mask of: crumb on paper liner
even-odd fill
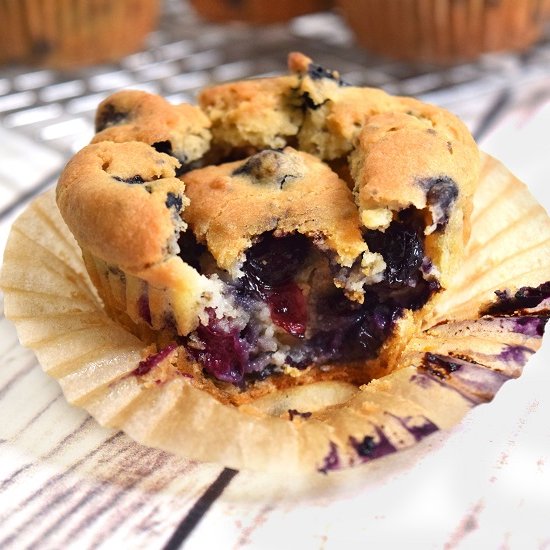
[[[1,283],[4,290],[6,315],[15,323],[21,343],[34,350],[45,372],[58,380],[68,402],[86,409],[101,425],[120,429],[139,442],[190,458],[221,463],[230,467],[273,472],[328,471],[360,464],[411,446],[433,432],[453,426],[475,405],[491,400],[505,380],[518,377],[531,354],[539,348],[548,314],[548,299],[535,308],[479,318],[479,308],[495,300],[495,290],[515,291],[522,287],[539,287],[550,280],[550,219],[524,185],[495,160],[485,155],[482,176],[474,201],[472,232],[464,263],[451,288],[437,296],[420,332],[409,341],[393,372],[359,388],[344,382],[326,381],[280,390],[239,407],[224,404],[192,384],[190,376],[173,374],[166,365],[178,351],[170,349],[166,359],[134,375],[151,348],[107,317],[88,277],[77,244],[59,216],[52,190],[35,200],[13,225],[4,258]]]

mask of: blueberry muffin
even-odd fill
[[[550,17],[547,0],[439,0],[435,2],[428,0],[387,0],[383,2],[372,0],[338,0],[337,4],[355,36],[357,42],[372,52],[396,59],[447,64],[473,60],[486,53],[504,51],[524,51],[543,35],[544,25]]]
[[[298,75],[293,75],[269,78],[262,78],[225,84],[205,89],[200,93],[199,104],[212,123],[211,131],[216,145],[226,151],[272,148],[280,148],[295,141],[303,121],[302,102],[297,91],[300,80]]]
[[[485,156],[475,196],[471,235],[462,264],[451,285],[413,313],[423,319],[410,338],[401,315],[391,324],[387,340],[408,344],[391,362],[392,372],[381,376],[372,367],[386,351],[383,346],[374,359],[347,360],[353,353],[367,355],[369,327],[383,327],[384,307],[367,306],[370,291],[377,291],[383,306],[391,309],[391,301],[380,294],[381,284],[372,282],[361,297],[336,289],[330,259],[310,247],[306,266],[292,260],[308,225],[301,219],[293,243],[274,231],[259,237],[247,251],[240,278],[211,264],[220,251],[207,252],[207,245],[178,243],[191,266],[186,272],[177,261],[158,261],[157,251],[169,260],[175,250],[173,235],[199,233],[201,214],[191,210],[201,192],[208,201],[208,187],[197,192],[202,178],[187,177],[186,188],[173,175],[179,162],[145,144],[100,142],[71,166],[74,180],[65,179],[65,193],[76,184],[74,208],[87,201],[86,189],[111,218],[123,223],[96,227],[112,244],[113,263],[124,259],[140,277],[111,265],[100,274],[100,291],[118,307],[114,312],[122,317],[123,299],[143,317],[157,343],[147,344],[107,316],[86,274],[79,249],[55,205],[53,189],[35,200],[15,223],[7,245],[0,280],[5,299],[5,314],[15,323],[21,343],[33,349],[45,372],[57,379],[68,402],[88,411],[101,425],[123,431],[137,442],[196,460],[215,461],[232,468],[260,470],[288,476],[289,472],[328,472],[369,462],[410,447],[425,437],[454,426],[473,406],[490,401],[505,381],[518,377],[527,361],[541,345],[550,297],[550,218],[521,183],[498,162]],[[287,186],[288,175],[299,169],[304,178],[296,184],[307,188],[308,172],[331,180],[322,186],[344,210],[347,200],[339,181],[305,155],[289,148],[282,151],[284,159],[264,150],[258,162],[241,159],[228,168],[213,167],[211,176],[223,180],[222,197],[232,184],[239,190],[255,182],[271,191]],[[175,290],[171,300],[188,290],[186,305],[199,296],[215,270],[242,296],[234,302],[241,310],[200,324],[187,335],[161,341],[162,330],[153,330],[150,325],[161,321],[162,291]],[[237,319],[245,309],[257,330],[265,329],[255,348],[271,352],[274,334],[282,351],[298,338],[307,348],[332,355],[332,359],[303,368],[289,365],[244,374],[240,384],[217,379],[225,371],[231,381],[239,377],[240,361],[252,357],[250,331],[237,331]],[[298,286],[306,304],[305,329],[299,308],[270,308],[280,296],[295,295]],[[109,249],[83,227],[77,235],[82,245],[95,245],[92,261],[100,265],[99,253],[108,258]],[[325,334],[317,341],[306,334],[313,333],[316,310]],[[312,292],[332,294],[316,309],[310,299]],[[167,215],[180,196],[184,220]],[[353,233],[339,237],[333,251],[356,239]],[[331,334],[348,341],[337,361],[338,338],[330,339]],[[217,231],[214,223],[206,223],[205,242]],[[134,235],[144,242],[144,252],[135,254]],[[388,248],[383,257],[388,266],[397,255]],[[310,265],[326,277],[306,277]],[[96,222],[82,209],[88,229]],[[328,232],[333,224],[322,222],[318,229]],[[284,204],[284,188],[273,204]],[[137,213],[143,217],[140,227],[133,221]],[[73,227],[78,216],[66,217]],[[265,317],[258,315],[263,301]],[[147,287],[146,276],[155,282]],[[113,226],[123,238],[117,240]]]
[[[396,359],[431,306],[431,298],[445,287],[464,248],[479,161],[477,148],[463,124],[447,112],[411,99],[392,97],[382,91],[348,86],[335,71],[326,71],[301,54],[290,55],[291,75],[222,85],[205,90],[200,97],[200,107],[172,106],[154,95],[123,92],[110,97],[98,109],[95,141],[76,155],[63,172],[56,191],[61,213],[82,248],[87,268],[111,317],[160,349],[178,349],[177,370],[220,400],[241,405],[277,389],[323,381],[338,381],[359,386],[398,367]]]
[[[119,0],[115,2],[107,0],[35,0],[19,1],[9,0],[0,3],[0,63],[22,63],[48,67],[67,69],[98,63],[113,62],[141,48],[147,36],[155,28],[161,4],[158,0]]]
[[[269,24],[287,21],[291,18],[310,13],[326,10],[333,6],[330,0],[281,0],[274,2],[263,0],[192,0],[191,4],[199,15],[210,21],[222,22],[233,21],[244,21],[255,24]]]

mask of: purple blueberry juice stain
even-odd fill
[[[325,474],[328,474],[329,471],[340,469],[342,466],[338,452],[338,447],[332,440],[329,444],[329,450],[327,454],[323,459],[323,463],[321,467],[318,468],[318,472]]]
[[[360,440],[352,436],[349,437],[350,444],[355,450],[356,453],[362,458],[370,458],[372,455],[376,447],[374,437],[370,436],[366,436]]]
[[[419,387],[426,390],[431,388],[434,383],[446,389],[458,394],[463,399],[471,406],[476,405],[483,401],[473,398],[467,393],[448,383],[439,376],[434,375],[429,371],[425,370],[423,366],[419,366],[417,373],[410,377],[410,381]],[[424,372],[420,372],[421,369]]]
[[[310,296],[307,302],[303,291],[296,281],[296,277],[314,250],[316,240],[297,233],[279,235],[269,232],[262,234],[248,250],[242,269],[243,275],[229,285],[235,302],[246,311],[254,312],[260,302],[268,306],[272,323],[294,338],[284,362],[296,368],[303,368],[315,364],[362,361],[376,358],[385,341],[390,337],[405,308],[419,309],[438,288],[437,281],[424,280],[421,267],[426,264],[420,222],[416,211],[407,208],[385,233],[373,231],[372,242],[382,250],[388,266],[384,281],[370,287],[365,291],[363,305],[349,300],[342,289],[334,288],[312,301]],[[185,344],[191,356],[202,364],[206,373],[220,380],[238,385],[259,380],[281,371],[268,363],[270,359],[265,351],[256,351],[260,332],[254,328],[254,317],[244,329],[229,330],[232,319],[224,319],[223,327],[211,316],[210,323],[200,326]],[[179,238],[180,257],[199,270],[206,248],[191,237],[193,232],[185,232]],[[254,163],[245,164],[240,170],[252,173],[261,169]],[[331,260],[327,258],[329,269],[332,269]]]
[[[389,439],[380,426],[374,426],[374,435],[366,435],[361,438],[349,436],[348,440],[350,445],[361,462],[366,462],[380,458],[396,452],[398,449]],[[416,442],[439,430],[437,426],[427,418],[423,416],[419,417],[401,417],[390,414],[393,417],[413,436]],[[334,442],[330,442],[329,447],[329,451],[323,459],[323,464],[317,471],[326,474],[330,471],[336,470],[343,467],[342,461],[339,455],[337,446]]]
[[[423,389],[427,389],[431,387],[434,382],[430,377],[423,374],[417,372],[410,377],[409,381],[422,388]]]
[[[351,303],[341,294],[337,294],[324,300],[317,309],[316,313],[317,323],[320,328],[307,343],[311,350],[311,355],[315,357],[318,362],[350,361],[374,358],[385,341],[392,332],[398,319],[402,313],[402,309],[396,306],[381,304],[377,304],[376,297],[372,296],[366,296],[365,303],[361,306]]]
[[[147,292],[143,292],[140,296],[137,303],[139,316],[147,323],[151,326],[152,320],[151,314]]]
[[[507,374],[494,370],[484,365],[469,362],[449,356],[425,353],[423,364],[419,368],[426,374],[439,382],[444,386],[457,392],[464,398],[473,403],[489,402],[504,383],[512,377]]]
[[[500,290],[494,291],[497,297],[496,301],[490,304],[482,310],[481,314],[494,316],[505,315],[512,315],[526,309],[535,308],[550,297],[550,280],[536,287],[522,287],[514,293],[507,290]]]
[[[542,337],[544,334],[545,327],[550,315],[535,316],[526,316],[514,318],[509,320],[512,325],[512,330],[517,333],[532,337]]]
[[[401,308],[394,308],[390,306],[380,305],[375,307],[373,311],[365,315],[358,327],[357,335],[357,339],[364,351],[364,355],[368,358],[374,358],[385,340],[387,339],[394,327],[397,320],[401,314]]]
[[[439,430],[438,426],[426,417],[424,416],[415,417],[411,416],[402,417],[391,413],[385,413],[387,414],[399,422],[403,428],[411,434],[417,442],[429,435]]]
[[[518,316],[497,317],[487,316],[479,320],[483,322],[496,325],[498,330],[501,330],[505,332],[513,332],[517,334],[521,334],[528,337],[539,338],[543,336],[545,327],[549,317],[549,314],[534,314]]]
[[[380,427],[375,426],[376,438],[367,434],[363,439],[358,439],[352,436],[349,437],[349,443],[363,462],[382,457],[394,452],[398,449],[393,445]]]
[[[498,359],[507,363],[513,363],[522,366],[526,363],[529,358],[534,352],[533,350],[525,346],[517,345],[507,345],[505,349],[498,355]]]
[[[139,362],[137,368],[133,370],[131,374],[137,376],[142,376],[148,373],[156,366],[173,352],[178,347],[176,343],[171,343],[156,353],[149,356],[145,359]]]
[[[432,422],[429,419],[425,418],[425,422],[423,424],[415,425],[405,425],[408,432],[412,434],[416,441],[419,441],[425,437],[439,430],[439,428]]]

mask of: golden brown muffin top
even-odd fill
[[[348,86],[337,73],[324,70],[302,54],[289,55],[291,75],[224,84],[206,89],[200,95],[200,108],[187,105],[172,106],[164,99],[144,92],[122,91],[106,99],[99,107],[96,121],[99,132],[92,141],[105,143],[104,148],[81,152],[68,166],[60,184],[60,197],[68,180],[74,183],[71,194],[97,196],[93,180],[101,181],[101,198],[87,203],[93,212],[83,215],[84,202],[73,207],[74,199],[60,198],[60,209],[82,245],[104,260],[119,265],[144,267],[178,251],[174,227],[184,227],[171,216],[175,208],[162,208],[160,197],[154,211],[169,222],[150,223],[150,231],[143,230],[141,213],[153,199],[142,192],[146,185],[106,187],[113,180],[102,168],[97,154],[124,155],[116,160],[127,167],[123,180],[138,175],[148,183],[153,178],[171,178],[194,166],[222,162],[229,154],[237,158],[256,153],[248,160],[196,169],[183,176],[192,203],[185,216],[200,240],[204,239],[222,269],[235,269],[255,236],[267,231],[300,232],[313,236],[335,253],[338,264],[349,267],[367,248],[360,235],[364,229],[385,231],[398,212],[413,206],[422,212],[426,224],[427,250],[442,275],[452,269],[450,258],[459,254],[468,226],[471,198],[478,175],[478,150],[466,127],[450,113],[410,98],[393,97],[380,90]],[[111,200],[123,202],[123,190],[131,194],[121,230],[117,208],[106,209],[113,217],[97,215],[96,206]],[[186,205],[182,184],[173,183],[180,207]],[[160,158],[174,172],[158,174]],[[336,174],[322,160],[346,166]],[[128,148],[118,148],[108,142],[128,142]],[[142,245],[131,235],[145,233]],[[137,147],[140,141],[153,147]],[[138,151],[143,151],[143,158],[136,160]],[[167,152],[172,158],[157,155]]]
[[[461,202],[471,197],[479,172],[479,151],[468,129],[456,116],[445,110],[412,98],[392,96],[378,89],[349,86],[342,81],[338,73],[323,70],[302,54],[294,53],[289,56],[290,69],[301,75],[300,93],[309,106],[298,136],[300,149],[329,160],[350,154],[350,169],[360,210],[378,205],[397,210],[412,205],[423,209],[428,202],[427,195],[432,181],[443,178],[454,181]]]
[[[102,142],[85,147],[70,160],[59,180],[57,188],[57,202],[67,224],[78,242],[93,254],[112,264],[136,271],[152,266],[177,251],[177,239],[179,232],[187,227],[181,218],[181,212],[189,201],[184,195],[185,185],[174,175],[178,161],[170,156],[156,151],[145,143],[132,141],[125,143]]]
[[[287,147],[283,151],[267,149],[245,160],[195,170],[185,175],[186,193],[191,203],[185,214],[185,218],[199,241],[206,242],[220,268],[232,271],[236,263],[244,259],[244,253],[252,244],[254,237],[269,231],[285,234],[296,232],[312,237],[321,247],[335,252],[338,263],[350,267],[360,254],[367,249],[361,235],[359,218],[352,194],[347,185],[327,165],[311,155]]]
[[[343,81],[338,72],[325,70],[303,54],[291,53],[288,60],[292,76],[228,83],[203,90],[199,99],[201,106],[212,120],[214,139],[234,147],[250,147],[258,149],[291,145],[327,161],[349,159],[350,174],[361,216],[369,227],[369,212],[363,217],[363,211],[381,207],[397,210],[413,205],[424,209],[430,202],[427,194],[435,181],[452,180],[462,207],[469,201],[479,174],[479,155],[477,147],[466,126],[455,116],[445,110],[411,98],[392,96],[379,89],[351,86]]]
[[[109,141],[119,142],[138,141],[152,145],[157,151],[173,155],[183,164],[190,163],[202,157],[209,148],[211,139],[210,128],[210,121],[200,108],[187,104],[173,105],[160,96],[141,91],[128,90],[115,93],[104,100],[98,107],[95,118],[96,132],[92,142]]]
[[[199,94],[199,104],[212,123],[212,132],[214,139],[222,145],[233,147],[280,148],[285,146],[290,138],[298,133],[302,121],[303,115],[300,103],[295,93],[300,79],[295,75],[265,78],[229,83],[207,88]]]

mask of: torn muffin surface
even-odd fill
[[[430,260],[424,254],[422,217],[411,209],[401,213],[383,230],[363,230],[350,189],[328,166],[312,156],[287,147],[283,151],[265,150],[242,161],[192,171],[185,177],[190,204],[183,214],[196,243],[181,252],[183,260],[196,266],[201,274],[218,278],[224,285],[225,302],[231,302],[232,314],[219,316],[212,309],[186,343],[192,354],[207,365],[206,370],[220,379],[240,382],[252,374],[262,377],[291,368],[303,369],[308,366],[375,359],[404,311],[420,309],[439,286],[429,267]]]
[[[370,89],[347,86],[337,73],[320,68],[305,57],[295,53],[290,59],[291,76],[225,84],[203,91],[199,107],[172,106],[157,96],[122,92],[104,100],[97,114],[98,133],[92,144],[76,155],[64,172],[58,187],[59,208],[82,248],[87,267],[110,315],[147,341],[181,346],[182,370],[199,371],[220,390],[250,392],[268,380],[283,379],[290,385],[335,378],[360,385],[393,368],[391,360],[406,343],[432,296],[443,288],[463,249],[477,167],[477,150],[467,131],[444,111]],[[149,221],[153,206],[161,223]],[[148,242],[147,257],[140,249]]]

